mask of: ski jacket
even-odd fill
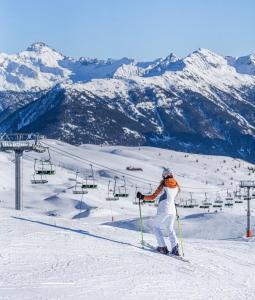
[[[158,215],[163,214],[168,214],[175,215],[176,213],[175,204],[174,200],[179,191],[179,186],[177,182],[174,178],[166,178],[168,179],[163,179],[160,183],[160,184],[152,195],[145,195],[144,198],[144,202],[154,202],[157,197],[160,196],[157,202],[158,204],[158,208],[157,213]]]

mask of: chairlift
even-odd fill
[[[111,181],[109,179],[108,186],[108,191],[106,199],[105,197],[106,201],[115,201],[119,200],[119,197],[115,196],[114,193],[115,195],[115,190],[116,186],[114,182],[114,187],[112,190],[110,186],[111,185]]]
[[[85,183],[82,184],[82,187],[85,188],[97,188],[96,180],[95,179],[94,172],[92,164],[90,165],[91,169],[91,174],[86,176],[85,179]]]
[[[233,201],[233,197],[230,195],[232,194],[227,191],[227,195],[225,199],[226,201],[231,202]]]
[[[218,193],[216,196],[216,200],[214,201],[213,208],[222,208],[223,199],[222,201],[221,198],[221,197]]]
[[[238,204],[240,204],[244,202],[240,199],[241,200],[235,200],[234,202]]]
[[[205,194],[205,198],[203,202],[203,205],[206,206],[212,206],[212,203],[208,201],[207,194],[206,192]]]
[[[184,204],[184,199],[183,198],[179,196],[179,201],[175,203],[175,206],[178,207],[184,207],[185,203]]]
[[[76,178],[75,180],[76,182],[73,190],[73,194],[87,194],[88,192],[85,188],[84,190],[82,183],[78,181],[78,176],[79,172],[77,170],[76,174]]]
[[[242,195],[241,194],[241,190],[239,187],[239,189],[235,191],[234,197],[237,198],[241,199]]]
[[[242,197],[240,188],[239,190],[236,190],[235,194],[235,198],[236,198],[234,202],[237,203],[243,203],[243,200],[241,199]]]
[[[222,208],[222,204],[213,204],[213,208]]]
[[[47,159],[43,159],[39,160],[35,159],[34,166],[35,173],[38,175],[55,175],[56,171],[56,168],[54,164],[52,163],[49,149],[47,146],[48,157]]]
[[[190,200],[191,199],[187,200],[186,199],[185,205],[184,203],[183,208],[194,208],[194,206]]]
[[[40,178],[36,178],[37,175],[34,173],[32,176],[31,180],[31,184],[44,184],[48,183],[48,180],[44,179],[43,180],[43,176],[41,173]]]
[[[222,200],[220,195],[218,193],[216,196],[216,200],[213,202],[216,204],[222,204],[223,202],[223,200]]]
[[[126,185],[125,176],[122,176],[122,178],[123,184],[117,186],[117,180],[120,179],[116,176],[114,177],[115,183],[115,187],[114,196],[117,197],[128,197],[129,195],[127,191]]]
[[[190,202],[192,206],[192,208],[198,207],[199,206],[196,201],[196,200],[193,199],[193,194],[194,193],[190,192]]]
[[[204,209],[209,209],[211,207],[208,205],[203,204],[199,206],[199,208]]]

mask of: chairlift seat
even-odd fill
[[[55,170],[36,170],[36,174],[39,175],[55,175]]]
[[[215,200],[215,203],[219,204],[223,203],[223,200]]]
[[[82,188],[97,188],[97,184],[82,184]]]
[[[31,183],[34,184],[44,184],[48,183],[48,180],[44,179],[31,179]]]
[[[119,200],[119,197],[106,197],[106,199],[105,197],[106,201],[115,201]]]
[[[192,204],[186,204],[188,205],[183,205],[183,208],[192,208],[196,207]]]
[[[231,197],[226,197],[225,200],[228,201],[232,201],[234,199]]]
[[[206,209],[207,209],[211,206],[207,205],[200,205],[199,208]]]
[[[233,203],[225,203],[225,206],[228,207],[232,207],[233,205]]]
[[[222,205],[220,204],[213,204],[213,207],[216,208],[222,208]]]
[[[211,206],[213,204],[209,202],[204,202],[204,205],[207,206]]]
[[[83,190],[73,190],[73,194],[87,194],[88,192],[89,191]]]
[[[117,193],[113,195],[116,197],[127,197],[130,195],[126,193]]]
[[[243,201],[241,200],[235,200],[235,203],[243,203]]]

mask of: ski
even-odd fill
[[[166,254],[161,253],[157,251],[156,247],[145,241],[144,241],[140,243],[142,244],[141,245],[146,248],[154,252],[158,253],[162,255],[165,255],[178,260],[183,262],[190,263],[190,261],[185,258],[181,256],[177,256],[170,253]]]

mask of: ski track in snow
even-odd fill
[[[52,157],[58,166],[57,175],[49,179],[49,185],[35,187],[29,184],[30,173],[33,169],[33,159],[25,156],[24,163],[24,190],[23,211],[13,211],[14,197],[13,185],[14,175],[14,164],[9,160],[5,160],[12,155],[0,153],[0,176],[2,184],[0,188],[1,199],[0,208],[0,300],[54,299],[125,299],[201,300],[208,299],[254,299],[255,291],[255,279],[253,275],[255,264],[254,238],[248,241],[241,237],[245,229],[245,204],[217,213],[188,209],[180,209],[181,221],[184,237],[184,248],[185,256],[191,263],[186,263],[154,252],[141,249],[138,214],[138,207],[132,204],[135,188],[129,187],[130,197],[111,204],[115,222],[111,222],[111,213],[108,202],[104,199],[109,178],[104,178],[97,175],[99,188],[88,193],[82,200],[85,206],[80,210],[80,195],[73,195],[72,190],[68,188],[74,175],[70,170],[80,168],[84,173],[87,167],[80,162],[52,152]],[[200,202],[203,198],[203,192],[199,191],[199,187],[204,188],[205,177],[212,182],[215,177],[214,171],[217,167],[224,166],[217,174],[217,178],[225,178],[224,190],[234,188],[226,178],[230,177],[231,169],[238,161],[228,158],[192,155],[185,158],[183,153],[154,148],[106,147],[87,145],[76,147],[55,141],[47,141],[51,144],[91,160],[97,158],[97,163],[126,172],[125,165],[138,165],[144,169],[143,173],[134,175],[156,181],[160,178],[161,167],[166,164],[167,159],[173,170],[182,175],[177,177],[181,185],[197,187],[199,192],[193,196]],[[154,245],[155,241],[151,228],[151,218],[155,213],[155,206],[143,206],[142,210],[145,217],[145,240]],[[237,182],[241,178],[250,178],[247,174],[247,163],[240,161],[241,168],[236,170],[231,181]],[[214,190],[214,194],[208,193],[208,197],[214,199],[216,190],[223,187],[215,185],[215,181],[206,187],[210,190]],[[72,219],[87,208],[88,212],[87,217]],[[57,211],[57,216],[47,216],[48,211]],[[128,178],[128,185],[135,184],[137,180]],[[183,196],[188,197],[190,192],[184,189]],[[112,171],[107,170],[108,174],[113,175]],[[220,192],[223,198],[225,191]],[[251,224],[254,228],[254,218]]]

